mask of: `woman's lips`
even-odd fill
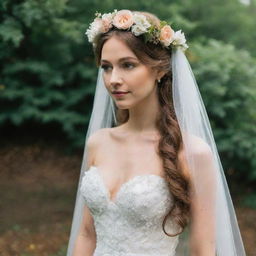
[[[114,96],[118,98],[118,97],[122,97],[130,92],[116,92],[112,94],[114,95]]]

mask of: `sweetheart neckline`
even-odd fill
[[[165,178],[159,175],[155,174],[144,174],[136,175],[129,179],[120,186],[114,198],[111,198],[111,196],[110,192],[105,184],[105,183],[99,171],[100,168],[98,166],[92,165],[91,165],[88,170],[92,168],[97,172],[95,172],[97,175],[103,187],[105,192],[106,192],[106,196],[109,203],[116,205],[120,194],[124,188],[139,178],[144,178],[155,177],[159,178],[160,181],[165,182],[166,182]]]

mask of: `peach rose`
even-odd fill
[[[94,28],[101,33],[105,33],[106,32],[110,29],[112,24],[107,19],[95,18],[94,23]]]
[[[111,20],[107,19],[102,19],[102,32],[105,33],[106,32],[112,27]]]
[[[130,28],[133,24],[134,23],[133,19],[133,15],[131,11],[127,10],[122,10],[117,12],[113,20],[113,25],[118,28],[121,29],[126,29]]]
[[[165,46],[169,46],[172,41],[173,41],[174,31],[169,25],[166,25],[161,29],[160,34],[160,40]]]

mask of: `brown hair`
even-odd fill
[[[169,190],[173,196],[173,204],[170,210],[165,217],[162,225],[164,233],[169,236],[176,236],[183,232],[189,221],[190,206],[189,195],[189,183],[188,178],[185,174],[185,165],[183,161],[183,156],[182,152],[183,146],[181,133],[174,110],[172,98],[172,85],[171,56],[169,51],[161,46],[147,42],[146,44],[141,36],[135,36],[129,31],[124,31],[113,28],[98,38],[94,50],[97,65],[100,65],[101,53],[104,43],[113,36],[117,37],[125,43],[130,48],[143,64],[159,71],[164,71],[165,75],[161,79],[159,86],[157,86],[158,99],[160,104],[160,115],[156,122],[157,128],[161,136],[158,145],[158,155],[162,158],[165,175],[168,185]],[[168,216],[173,217],[181,228],[181,231],[175,234],[168,234],[165,230],[164,226]],[[127,109],[117,109],[116,119],[119,125],[128,121],[129,117],[129,113]],[[160,20],[153,14],[146,12],[136,12],[137,13],[144,14],[150,22],[160,27]]]

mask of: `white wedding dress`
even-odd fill
[[[110,194],[106,187],[98,168],[92,165],[84,174],[81,182],[80,191],[93,216],[97,239],[96,247],[93,256],[175,256],[175,251],[179,240],[179,236],[169,237],[163,232],[162,225],[164,217],[169,210],[172,203],[172,197],[168,189],[168,185],[164,178],[158,175],[154,174],[137,175],[122,185],[116,196],[116,200],[110,200]],[[176,233],[178,229],[168,216],[165,226],[165,230],[170,234]]]

